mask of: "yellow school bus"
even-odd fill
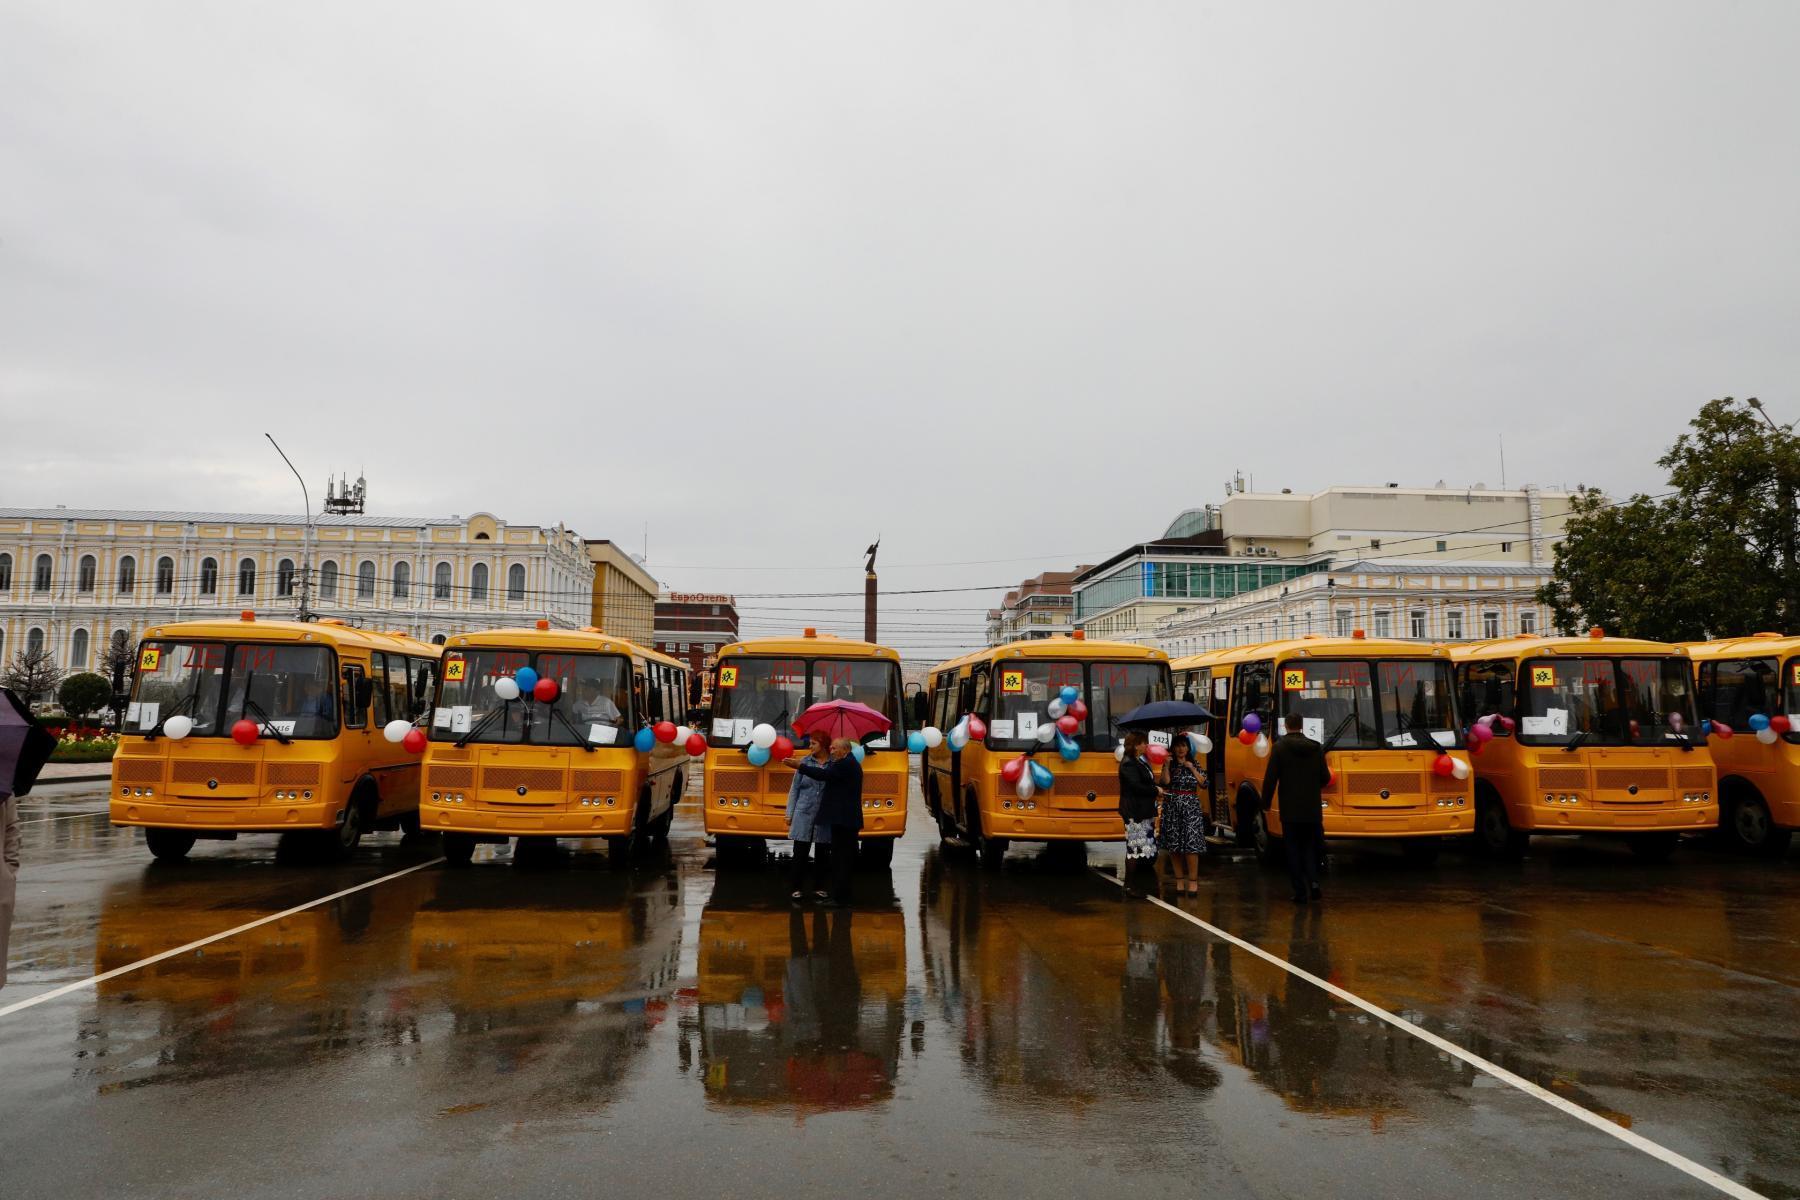
[[[1302,714],[1305,735],[1323,743],[1334,778],[1323,797],[1324,836],[1330,839],[1398,839],[1409,858],[1430,859],[1446,838],[1470,834],[1474,824],[1473,782],[1435,774],[1434,763],[1442,755],[1464,756],[1454,700],[1451,657],[1441,648],[1412,642],[1364,638],[1359,632],[1348,638],[1315,635],[1206,653],[1176,661],[1174,671],[1196,700],[1220,715],[1208,774],[1227,798],[1235,831],[1267,859],[1274,859],[1281,832],[1280,811],[1265,804],[1261,788],[1268,760],[1238,736],[1250,726],[1270,740],[1281,736],[1288,713]]]
[[[1120,734],[1116,719],[1144,703],[1170,698],[1168,655],[1156,648],[1121,642],[1088,641],[1078,635],[1016,642],[978,651],[940,664],[931,671],[928,694],[933,725],[947,734],[964,716],[978,716],[988,727],[985,741],[971,739],[959,754],[947,741],[921,755],[921,784],[927,805],[945,839],[960,837],[973,844],[984,867],[997,868],[1011,842],[1123,841],[1125,828],[1119,813],[1118,765],[1113,751]],[[1048,707],[1067,686],[1075,689],[1088,711],[1074,738],[1081,754],[1066,762],[1052,746],[1037,741],[1036,729],[1052,720]],[[1028,753],[1054,775],[1053,787],[1022,801],[1000,775],[1005,762]]]
[[[872,643],[821,635],[808,628],[801,637],[754,639],[728,644],[719,651],[713,688],[709,752],[704,770],[704,829],[716,841],[721,864],[759,852],[765,839],[787,839],[786,802],[793,771],[774,762],[759,768],[748,761],[754,727],[768,723],[779,735],[803,743],[791,724],[812,705],[836,699],[854,700],[886,716],[893,726],[886,735],[868,741],[863,766],[863,826],[858,853],[876,867],[891,863],[894,842],[906,831],[908,764],[898,651]]]
[[[504,628],[452,636],[445,647],[442,674],[425,755],[425,784],[420,806],[423,827],[443,834],[443,852],[450,866],[468,866],[477,843],[520,839],[516,851],[552,845],[557,838],[606,838],[612,865],[623,868],[638,848],[665,839],[686,779],[687,751],[681,743],[651,739],[647,751],[633,744],[642,729],[682,720],[687,690],[686,671],[677,660],[593,628],[561,630],[540,619],[534,628]],[[553,698],[527,698],[518,682],[531,676],[555,683]]]
[[[281,845],[284,852],[306,847],[342,856],[351,853],[367,830],[418,829],[419,757],[382,735],[387,722],[422,718],[430,701],[441,648],[395,633],[374,633],[329,620],[307,623],[258,620],[246,610],[239,619],[176,623],[150,628],[140,646],[125,725],[112,770],[110,817],[115,825],[144,827],[149,848],[158,859],[182,859],[198,839],[234,839],[242,832],[292,833]],[[242,745],[232,735],[245,722],[255,730]]]
[[[1607,637],[1598,628],[1585,637],[1520,636],[1454,647],[1461,712],[1470,723],[1495,715],[1495,736],[1474,756],[1479,850],[1496,857],[1522,856],[1532,834],[1621,834],[1638,856],[1659,861],[1674,852],[1681,832],[1714,829],[1719,819],[1714,761],[1695,720],[1693,667],[1685,649],[1654,641]]]
[[[1793,830],[1800,827],[1800,638],[1760,632],[1749,637],[1685,645],[1698,673],[1698,713],[1703,719],[1725,723],[1734,733],[1729,739],[1713,736],[1707,744],[1718,772],[1719,830],[1728,844],[1755,853],[1779,856],[1787,850]],[[1785,716],[1790,728],[1779,729],[1772,744],[1760,742],[1751,725],[1754,717],[1769,719]]]

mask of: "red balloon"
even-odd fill
[[[787,736],[778,736],[770,748],[771,758],[777,761],[784,761],[795,753],[794,743]]]
[[[1455,767],[1454,761],[1449,755],[1439,754],[1432,764],[1433,773],[1441,777],[1449,777],[1453,775]]]
[[[1237,735],[1237,737],[1241,744],[1248,746],[1253,744],[1256,739],[1256,734],[1247,729],[1240,729]]]
[[[1503,715],[1499,717],[1497,722],[1502,730],[1508,733],[1514,732],[1516,728],[1516,723],[1513,718]]]
[[[1732,727],[1724,723],[1716,720],[1712,722],[1712,733],[1723,740],[1729,740],[1734,734]]]
[[[1328,775],[1327,786],[1335,789],[1338,779],[1338,774],[1335,769],[1328,767]]]
[[[707,740],[703,734],[696,732],[691,734],[684,744],[689,755],[695,757],[703,756],[708,748]]]
[[[1776,714],[1770,718],[1770,728],[1779,734],[1788,734],[1792,728],[1792,723],[1789,717],[1784,714]]]
[[[1629,727],[1630,735],[1634,741],[1638,740],[1641,735],[1641,730],[1640,723],[1635,719],[1629,720]]]
[[[401,742],[402,747],[410,754],[422,754],[426,747],[428,738],[422,730],[415,728],[407,732]]]
[[[663,721],[656,724],[653,728],[653,735],[658,742],[671,743],[676,739],[677,727],[673,722]]]
[[[1067,715],[1072,717],[1078,722],[1084,722],[1088,716],[1088,707],[1083,700],[1078,699],[1067,705]]]
[[[1167,760],[1170,754],[1169,748],[1159,743],[1150,743],[1147,747],[1147,756],[1152,765],[1160,765]]]
[[[1486,743],[1484,739],[1470,736],[1467,741],[1467,748],[1472,756],[1480,753]]]
[[[987,735],[987,728],[984,721],[977,716],[971,714],[968,720],[968,733],[971,740],[976,741],[983,741]]]
[[[248,719],[240,719],[232,725],[231,736],[236,743],[246,746],[253,745],[259,738],[259,728],[256,722]]]
[[[1008,783],[1016,783],[1024,773],[1027,765],[1027,760],[1023,755],[1004,762],[1000,773],[1003,780]]]
[[[1055,722],[1059,731],[1068,736],[1073,736],[1079,731],[1081,723],[1072,713],[1067,713]]]
[[[555,680],[547,678],[540,678],[534,686],[533,695],[538,702],[553,703],[560,693],[560,688]]]

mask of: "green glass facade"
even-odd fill
[[[1207,561],[1171,562],[1132,560],[1076,593],[1076,617],[1077,621],[1133,600],[1150,598],[1201,601],[1227,599],[1236,595],[1326,569],[1327,563],[1298,564],[1279,562]]]

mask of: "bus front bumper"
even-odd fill
[[[341,820],[341,806],[329,801],[271,801],[261,804],[223,804],[184,803],[180,797],[160,797],[155,800],[113,797],[109,802],[109,817],[112,825],[154,828],[174,828],[219,832],[282,831],[292,829],[334,829]]]
[[[1323,836],[1328,839],[1435,837],[1468,835],[1474,832],[1474,812],[1471,807],[1449,811],[1434,809],[1430,811],[1389,814],[1348,813],[1327,809],[1323,816]]]
[[[1720,812],[1716,802],[1667,804],[1650,807],[1616,807],[1580,802],[1574,804],[1528,805],[1522,814],[1509,805],[1508,817],[1519,832],[1548,833],[1590,833],[1615,834],[1715,829]]]
[[[703,829],[708,836],[731,836],[754,837],[772,840],[789,840],[790,832],[784,807],[764,809],[720,804],[716,797],[705,807]],[[906,809],[900,806],[864,809],[862,827],[859,836],[864,839],[903,836],[906,823]]]
[[[581,838],[627,836],[631,831],[633,813],[631,807],[620,805],[610,808],[546,808],[515,812],[501,811],[464,804],[434,803],[428,800],[420,804],[421,825],[424,830],[442,833],[462,833],[488,837],[531,836]]]

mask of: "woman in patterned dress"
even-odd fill
[[[1200,766],[1194,761],[1192,744],[1186,733],[1178,733],[1172,740],[1169,757],[1158,774],[1164,790],[1161,818],[1157,838],[1159,849],[1168,856],[1174,879],[1174,890],[1183,893],[1198,893],[1199,858],[1206,848],[1203,810],[1200,800]]]
[[[1153,874],[1156,855],[1155,829],[1159,789],[1155,771],[1147,761],[1144,734],[1129,730],[1124,737],[1119,769],[1120,811],[1126,830],[1126,895],[1135,899],[1143,894],[1129,881],[1139,869],[1149,867]]]

